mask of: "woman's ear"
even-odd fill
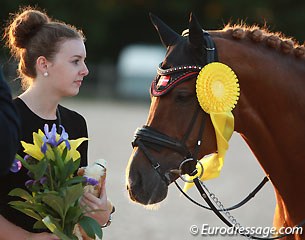
[[[36,63],[37,71],[39,71],[43,76],[47,71],[48,73],[48,60],[43,56],[39,56],[36,61]]]

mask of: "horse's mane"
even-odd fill
[[[222,31],[226,32],[231,34],[233,38],[238,40],[246,38],[250,39],[254,42],[265,44],[269,47],[280,51],[286,54],[293,54],[299,58],[305,58],[305,48],[304,44],[300,45],[295,39],[286,37],[283,33],[277,32],[272,32],[267,29],[267,27],[260,27],[256,25],[249,26],[243,23],[241,24],[233,24],[229,23],[224,27]]]

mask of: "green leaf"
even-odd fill
[[[52,148],[53,151],[55,156],[55,162],[57,167],[58,165],[59,171],[60,175],[61,174],[64,168],[64,162],[60,153],[58,149],[56,148]]]
[[[23,206],[13,205],[12,204],[13,209],[14,207],[15,209],[20,211],[28,216],[33,218],[37,220],[41,220],[42,219],[40,215],[32,209],[28,208],[24,208]]]
[[[16,154],[15,157],[17,160],[21,161],[25,160],[18,154]]]
[[[71,159],[73,163],[73,166],[72,173],[76,172],[76,169],[77,171],[80,166],[80,162],[81,160],[79,157],[77,160],[73,161],[73,159]]]
[[[20,188],[16,188],[12,190],[7,194],[10,196],[20,197],[21,198],[27,201],[31,201],[29,202],[33,201],[33,199],[32,195],[31,195],[25,190]]]
[[[60,187],[60,182],[59,182],[61,174],[58,167],[55,165],[54,167],[53,165],[54,176],[53,176],[55,188],[56,192]]]
[[[84,216],[80,219],[79,223],[88,236],[94,239],[96,234],[101,240],[103,236],[103,233],[101,227],[98,222],[94,219],[90,217],[86,216]]]
[[[38,162],[38,163],[31,165],[33,164],[29,164],[23,159],[19,161],[21,161],[23,166],[28,169],[28,170],[34,174],[34,179],[37,180],[41,179],[41,178],[45,173],[48,165],[48,161],[47,159],[43,159],[39,161]]]
[[[63,187],[78,184],[76,183],[81,183],[85,182],[85,178],[82,176],[77,176],[75,177],[74,177],[70,179],[64,183]]]
[[[74,223],[74,224],[78,222],[78,220],[83,213],[82,209],[78,205],[74,207],[70,207],[67,212],[65,219],[65,224],[70,223]]]
[[[45,225],[48,229],[62,240],[70,240],[70,238],[61,231],[51,219],[48,215],[47,217],[46,217],[42,220]]]
[[[41,205],[41,204],[20,201],[12,201],[8,203],[10,204],[10,205],[26,209],[31,209],[35,211],[39,212],[44,210]]]
[[[73,185],[66,188],[66,195],[64,199],[65,204],[65,208],[67,208],[73,204],[82,196],[83,192],[83,188],[81,184],[76,184],[78,185]]]
[[[42,222],[42,218],[40,221],[36,221],[34,225],[33,224],[33,229],[47,229],[46,225]]]
[[[75,172],[74,168],[74,164],[72,159],[70,160],[65,162],[65,166],[63,170],[61,175],[61,179],[59,180],[64,183],[69,177],[70,179],[72,175],[73,176],[74,171]]]
[[[61,218],[64,218],[64,208],[65,208],[64,204],[64,200],[59,196],[55,195],[51,193],[49,194],[45,194],[42,199],[44,203],[51,207],[51,208],[59,214]]]
[[[65,161],[67,154],[68,150],[66,146],[63,151],[62,156],[61,156],[63,161]]]

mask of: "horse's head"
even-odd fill
[[[211,41],[207,33],[203,31],[195,17],[191,15],[189,23],[189,29],[180,36],[155,16],[151,16],[152,21],[159,34],[161,40],[167,51],[165,58],[158,68],[158,74],[151,87],[151,103],[149,115],[145,126],[137,130],[135,139],[133,143],[134,149],[129,161],[127,172],[127,186],[131,199],[143,204],[152,204],[160,202],[166,197],[169,184],[179,177],[177,169],[185,173],[191,173],[195,168],[196,162],[186,159],[193,159],[193,155],[200,158],[205,155],[216,151],[216,143],[214,130],[209,117],[201,109],[198,102],[196,94],[196,78],[201,68],[214,58],[214,51],[209,53]],[[201,145],[197,143],[200,139]]]

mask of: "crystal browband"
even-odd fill
[[[158,65],[157,71],[157,75],[155,79],[152,83],[151,90],[152,95],[155,96],[160,96],[165,94],[169,91],[175,86],[189,79],[196,77],[201,70],[203,66],[193,65],[185,65],[173,67],[165,69],[162,68],[163,61]]]
[[[202,68],[202,66],[192,65],[187,65],[174,67],[166,69],[163,69],[162,66],[162,62],[161,62],[158,67],[157,70],[157,74],[162,76],[178,72],[183,71],[193,71],[200,72],[200,71]]]

